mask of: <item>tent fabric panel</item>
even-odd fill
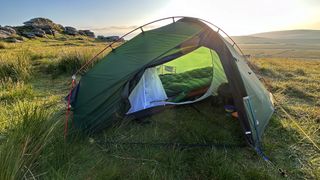
[[[229,47],[230,51],[237,60],[237,65],[240,71],[241,75],[243,81],[250,100],[252,110],[254,119],[250,118],[248,119],[256,122],[251,122],[251,125],[256,125],[256,127],[251,127],[257,129],[257,137],[254,138],[257,139],[261,139],[261,137],[274,111],[273,103],[272,103],[270,94],[271,94],[264,86],[260,81],[253,71],[251,70],[242,56],[241,57],[239,53],[237,53],[235,49],[230,47],[231,45],[230,44],[226,42],[226,43]]]
[[[213,88],[213,94],[216,95],[217,95],[217,91],[219,86],[223,83],[227,83],[228,81],[226,75],[222,66],[221,61],[218,55],[215,51],[211,50],[210,51],[212,57],[213,63],[213,84],[212,82]]]

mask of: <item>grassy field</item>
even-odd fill
[[[232,148],[226,147],[198,147],[188,148],[176,146],[171,146],[114,144],[106,143],[112,141],[130,142],[171,143],[225,143],[239,145],[245,143],[239,126],[239,122],[225,114],[221,107],[214,107],[210,104],[210,100],[199,102],[193,106],[184,106],[168,109],[163,112],[147,118],[141,123],[134,121],[122,121],[101,133],[89,136],[73,131],[66,142],[63,137],[63,125],[65,118],[65,103],[63,98],[69,90],[72,72],[102,48],[104,44],[88,40],[69,39],[65,41],[50,39],[39,39],[16,44],[0,43],[0,179],[278,179],[282,178],[277,169],[266,163],[249,147]],[[295,120],[319,146],[320,112],[320,60],[314,60],[279,58],[257,58],[252,60],[258,67],[278,102],[293,116]],[[286,171],[289,179],[316,179],[320,177],[320,158],[319,153],[292,122],[277,108],[266,131],[263,141],[265,152],[276,165]]]
[[[259,58],[281,58],[300,59],[302,60],[307,59],[319,59],[320,55],[320,45],[318,44],[240,44],[240,47],[247,53]]]

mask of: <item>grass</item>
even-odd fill
[[[277,73],[273,74],[265,73],[265,77],[273,89],[273,94],[281,105],[294,117],[296,121],[319,146],[320,143],[319,123],[320,115],[319,111],[320,87],[319,83],[320,81],[320,75],[317,69],[320,69],[319,61],[311,60],[296,60],[288,59],[270,58],[268,59],[256,59],[254,62],[261,68],[267,69]],[[301,165],[303,169],[316,177],[320,177],[320,161],[319,152],[309,144],[305,144],[304,136],[298,129],[295,133],[303,138],[301,139],[290,147],[293,151],[301,153],[301,155],[298,159],[304,165]],[[280,114],[282,126],[288,129],[297,129],[289,119],[283,115]]]
[[[212,107],[209,101],[203,101],[195,104],[200,113],[191,106],[181,106],[176,108],[168,109],[161,113],[143,119],[144,124],[133,121],[122,121],[101,133],[90,136],[77,132],[69,131],[68,141],[63,140],[64,104],[63,98],[67,93],[70,86],[70,77],[75,68],[87,60],[89,55],[99,51],[105,45],[90,41],[71,39],[60,41],[52,39],[46,40],[38,39],[17,44],[5,44],[6,48],[1,50],[0,114],[0,179],[182,179],[282,179],[277,170],[267,164],[249,147],[243,148],[185,148],[174,146],[141,146],[106,143],[112,141],[130,142],[213,143],[243,144],[244,140],[238,121],[226,115],[221,107]],[[257,65],[279,103],[293,115],[297,123],[320,145],[319,128],[320,86],[319,61],[311,60],[301,60],[274,58],[259,58],[252,61]],[[277,111],[271,120],[263,139],[265,152],[275,164],[286,171],[290,179],[316,179],[320,177],[320,161],[319,154],[285,115]],[[77,44],[71,46],[64,43]]]
[[[1,42],[0,43],[0,49],[5,49],[6,47],[5,43]]]
[[[63,53],[60,57],[57,63],[57,68],[59,73],[73,74],[74,73],[80,68],[89,60],[95,55],[96,51],[83,51],[85,52],[81,52]]]
[[[31,65],[29,61],[29,57],[27,53],[25,52],[21,52],[21,53],[17,55],[7,54],[6,53],[0,54],[0,80],[5,80],[3,79],[9,78],[13,80],[13,81],[26,80],[30,77],[31,73]]]
[[[6,80],[0,81],[0,101],[9,104],[19,100],[30,99],[32,99],[35,95],[35,94],[31,86],[29,85],[27,85],[23,82],[14,82],[10,79],[8,79]]]
[[[44,104],[38,104],[26,102],[20,102],[11,107],[11,112],[16,115],[10,119],[11,123],[7,128],[4,140],[0,147],[0,155],[1,159],[0,168],[1,170],[0,179],[26,179],[39,177],[37,170],[39,169],[38,162],[43,151],[50,142],[55,138],[54,135],[55,129],[59,123],[58,121],[50,121],[49,118],[51,115],[46,109]]]

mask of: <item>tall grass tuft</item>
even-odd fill
[[[1,117],[0,118],[6,118],[10,122],[7,130],[2,132],[2,141],[0,141],[0,179],[36,179],[45,174],[47,172],[39,172],[39,162],[44,149],[50,144],[55,136],[52,135],[59,124],[59,121],[48,120],[52,114],[50,111],[48,111],[44,104],[38,103],[21,102],[21,101],[13,106],[10,111],[11,116]]]
[[[53,72],[56,74],[72,74],[74,73],[83,65],[95,55],[96,51],[85,51],[81,52],[77,51],[66,51],[61,54],[55,64],[52,63],[47,66],[47,72]]]
[[[4,43],[0,42],[0,49],[6,49],[6,47]]]
[[[4,80],[0,80],[0,101],[2,102],[9,103],[9,104],[19,100],[28,99],[34,98],[35,94],[31,86],[29,85],[27,85],[23,82],[17,81],[19,82],[14,82],[9,78],[8,78]]]
[[[9,78],[13,80],[14,82],[21,81],[29,79],[31,72],[31,68],[32,66],[30,62],[28,53],[24,52],[20,53],[16,55],[6,54],[0,54],[0,80],[3,80]]]

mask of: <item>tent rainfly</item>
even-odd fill
[[[173,17],[173,22],[158,28],[146,31],[141,28],[142,32],[130,40],[113,50],[98,62],[89,70],[83,74],[80,81],[70,94],[70,101],[75,127],[89,132],[93,132],[105,128],[118,119],[119,116],[133,116],[137,114],[147,114],[156,108],[182,104],[194,103],[217,93],[218,86],[227,82],[230,87],[234,104],[237,110],[240,123],[247,142],[254,147],[260,147],[260,139],[274,111],[272,96],[249,67],[243,56],[234,47],[238,47],[235,43],[231,44],[219,33],[220,29],[216,32],[203,20],[187,17],[181,17],[176,22]],[[183,65],[192,63],[191,67],[205,68],[204,59],[209,59],[211,69],[207,79],[199,77],[195,81],[204,85],[195,88],[204,92],[195,98],[190,99],[185,91],[182,93],[175,87],[169,91],[162,82],[164,77],[179,75],[172,72],[183,74],[191,73],[192,69],[179,70],[179,62],[170,67],[170,63],[181,61]],[[205,56],[203,52],[208,52]]]

